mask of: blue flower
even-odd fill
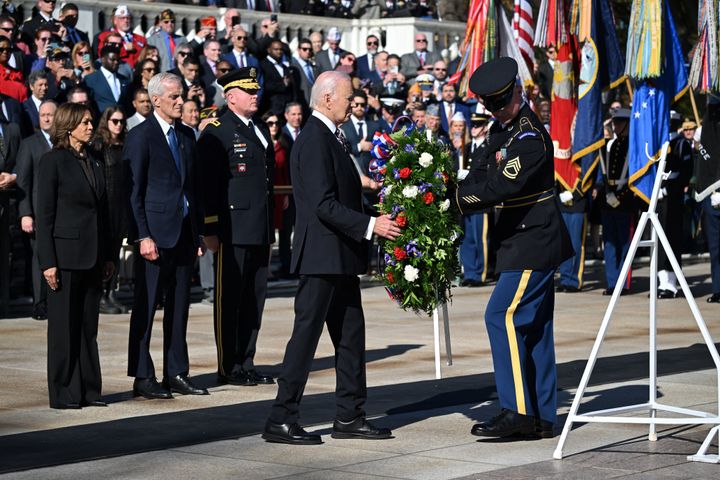
[[[409,256],[418,258],[422,257],[422,253],[419,251],[417,247],[418,247],[417,240],[411,240],[406,246],[406,251],[408,255]]]
[[[396,167],[395,169],[394,167],[393,172],[394,179],[400,179],[399,171]]]
[[[410,144],[409,144],[405,146],[404,149],[406,152],[411,153],[415,152],[415,150],[414,145]]]

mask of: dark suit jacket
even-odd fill
[[[194,243],[199,244],[199,218],[201,214],[196,195],[196,179],[197,157],[194,134],[191,129],[176,122],[175,127],[183,162],[181,173],[177,169],[164,133],[154,114],[150,114],[147,119],[129,132],[124,146],[123,161],[129,165],[130,201],[132,216],[130,237],[134,240],[151,237],[159,248],[174,248],[180,237],[183,221],[183,194],[189,203],[189,218],[191,222]]]
[[[254,56],[248,52],[246,52],[246,58],[247,62],[246,66],[253,66],[257,68],[258,72],[258,82],[260,85],[260,90],[258,93],[258,101],[259,103],[264,95],[264,78],[262,70],[260,67],[260,61]],[[232,66],[234,70],[239,68],[236,58],[234,54],[231,49],[231,51],[221,56],[221,60],[228,61]]]
[[[10,172],[14,171],[20,144],[22,140],[20,129],[18,124],[11,123],[9,124],[2,124],[3,147],[0,150],[0,171]]]
[[[311,115],[293,147],[290,162],[296,208],[295,232],[292,251],[291,272],[309,275],[335,274],[355,275],[366,271],[367,253],[367,242],[364,238],[371,217],[363,212],[361,182],[351,159],[335,136],[321,120]]]
[[[453,113],[461,112],[465,118],[466,126],[470,126],[470,117],[471,115],[470,108],[466,105],[455,100],[453,107]],[[440,112],[441,127],[444,131],[449,132],[449,120],[446,113],[445,107],[445,103],[441,100],[438,104]]]
[[[44,154],[50,151],[50,147],[42,132],[39,131],[22,141],[17,158],[16,172],[17,174],[17,186],[21,193],[18,208],[19,217],[30,216],[35,217],[35,210],[38,204],[38,197],[40,161]]]
[[[200,80],[206,90],[210,88],[215,81],[216,77],[210,65],[204,58],[201,62],[201,73]]]
[[[370,78],[370,74],[376,70],[374,69],[371,70],[368,64],[368,58],[369,54],[366,54],[356,58],[357,72],[357,76],[362,79]]]
[[[0,113],[2,110],[2,105],[4,104],[7,111],[6,120],[10,123],[21,124],[22,120],[22,113],[23,109],[21,103],[17,100],[11,97],[9,97],[3,94],[0,94]]]
[[[90,156],[96,185],[93,189],[76,156],[67,149],[57,149],[44,154],[40,162],[38,204],[36,208],[36,234],[40,269],[44,270],[53,267],[69,270],[87,270],[92,268],[101,260],[110,260],[109,241],[105,224],[107,216],[107,208],[103,165],[95,158]]]
[[[128,89],[130,82],[128,78],[118,73],[116,75],[120,83],[121,94],[117,102],[114,97],[111,89],[102,71],[98,70],[85,77],[84,82],[86,86],[90,91],[96,108],[98,113],[102,114],[107,107],[119,105],[125,107],[129,104],[127,96]]]
[[[266,58],[260,62],[260,67],[264,77],[263,96],[260,109],[262,112],[270,110],[280,115],[284,112],[285,105],[289,102],[293,100],[293,84],[285,85],[283,78],[274,65]],[[290,76],[290,69],[281,63],[285,76]]]
[[[39,113],[37,108],[32,98],[29,98],[22,103],[24,113],[26,118],[24,122],[32,126],[33,130],[39,128]]]
[[[341,126],[341,127],[351,147],[352,153],[355,156],[356,160],[364,175],[368,175],[368,167],[372,157],[370,152],[362,152],[358,150],[358,144],[361,140],[355,127],[351,119]],[[380,126],[378,122],[366,118],[363,120],[364,140],[372,141],[374,133],[378,130],[380,130]]]
[[[295,67],[295,68],[298,73],[297,77],[299,80],[299,86],[298,86],[304,97],[305,101],[309,104],[312,86],[310,83],[305,70],[301,65],[296,58],[293,57],[291,61],[291,65]],[[315,66],[311,66],[311,70],[315,79],[317,78],[318,74],[317,70]]]
[[[400,72],[405,76],[408,81],[415,78],[417,75],[417,71],[420,66],[420,61],[415,51],[402,55],[401,60],[401,67]],[[429,50],[425,52],[425,65],[431,65],[442,58],[435,52]]]

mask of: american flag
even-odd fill
[[[530,0],[514,0],[514,8],[513,27],[515,38],[521,53],[530,71],[533,71],[534,52],[533,47],[534,33],[533,6]]]

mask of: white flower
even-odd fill
[[[419,274],[419,270],[411,265],[406,265],[404,268],[404,278],[409,282],[413,282],[418,279]]]
[[[394,156],[392,157],[390,157],[387,162],[388,165],[392,164],[394,161]]]
[[[385,195],[389,195],[391,192],[393,188],[393,185],[389,184],[385,186]]]
[[[426,152],[425,152],[420,155],[419,162],[419,164],[424,168],[426,168],[431,165],[433,160],[433,156],[430,154]]]
[[[402,193],[404,197],[409,198],[415,198],[418,194],[418,187],[416,186],[406,186],[408,187],[404,187]]]
[[[439,207],[441,212],[444,212],[448,210],[450,206],[450,202],[449,199],[445,199],[440,205],[440,207]]]

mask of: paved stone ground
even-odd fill
[[[557,439],[515,441],[479,440],[468,433],[473,423],[491,417],[497,410],[489,346],[481,316],[493,288],[456,288],[450,309],[454,366],[443,366],[444,379],[434,380],[431,321],[397,309],[381,288],[370,284],[362,291],[366,318],[369,398],[367,409],[378,424],[392,428],[396,438],[386,441],[333,440],[329,435],[333,416],[334,373],[331,342],[323,335],[302,404],[302,421],[310,430],[323,434],[324,445],[295,447],[263,443],[259,435],[276,390],[275,386],[237,387],[216,384],[211,305],[192,304],[188,334],[192,377],[212,392],[208,397],[179,397],[165,402],[131,398],[131,379],[125,376],[129,315],[101,316],[99,336],[105,398],[111,406],[66,412],[47,408],[45,323],[21,318],[0,321],[0,471],[6,478],[121,478],[364,479],[397,478],[405,479],[664,478],[719,478],[720,466],[686,462],[686,456],[696,452],[709,427],[662,427],[658,442],[647,442],[647,426],[590,424],[575,426],[566,446],[564,461],[551,460]],[[622,297],[582,406],[584,411],[643,402],[648,398],[647,268],[636,269],[632,295]],[[659,302],[659,397],[663,403],[710,411],[717,411],[717,375],[684,299]],[[556,295],[556,342],[561,420],[565,417],[609,299],[601,294],[600,272],[588,271],[587,289],[581,293]],[[275,287],[268,302],[256,360],[261,369],[277,375],[292,325],[292,288]],[[708,263],[697,263],[684,269],[714,339],[720,338],[720,307],[703,301],[710,292]],[[161,322],[157,322],[153,347],[156,365],[161,365]],[[717,441],[710,452],[717,453]]]

